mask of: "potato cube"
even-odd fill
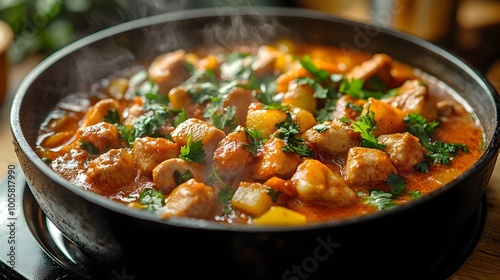
[[[268,193],[269,186],[264,185],[259,183],[241,182],[238,188],[234,194],[231,200],[232,207],[237,210],[239,210],[249,214],[253,216],[259,216],[268,210],[274,203],[271,197]]]
[[[279,226],[295,226],[302,225],[306,224],[307,220],[306,216],[302,214],[286,208],[279,206],[272,206],[269,210],[253,221],[254,224],[262,225]]]
[[[368,110],[374,112],[374,119],[376,123],[377,129],[373,130],[373,134],[377,137],[384,134],[389,134],[401,132],[405,132],[405,127],[404,118],[406,114],[400,109],[394,107],[389,104],[374,98],[369,98],[367,103],[363,106],[363,110],[362,114],[366,114]]]
[[[268,110],[264,109],[259,109],[255,110],[250,110],[247,115],[246,120],[246,126],[249,128],[253,128],[257,130],[262,132],[264,138],[268,138],[270,135],[276,131],[275,125],[285,120],[287,116],[286,112],[282,110],[278,109],[272,109]]]

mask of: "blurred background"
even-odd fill
[[[10,66],[19,69],[24,64],[29,68],[48,55],[79,38],[107,27],[126,21],[150,15],[186,9],[209,7],[219,8],[241,6],[278,6],[307,8],[326,12],[348,19],[397,29],[415,35],[444,47],[466,60],[487,76],[496,87],[500,86],[500,48],[496,42],[500,35],[500,0],[324,0],[212,0],[208,1],[182,0],[57,0],[0,0],[0,19],[11,28],[11,50],[5,51],[4,58]],[[2,43],[7,44],[9,36],[0,34],[0,51]],[[7,68],[1,68],[1,76],[6,76]]]

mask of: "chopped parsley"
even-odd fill
[[[167,105],[170,103],[168,97],[164,95],[159,92],[159,86],[153,81],[148,80],[140,84],[135,93],[138,96],[144,96],[147,104],[153,104],[155,103]]]
[[[420,191],[416,190],[414,191],[409,191],[408,194],[410,197],[410,198],[414,199],[418,199],[418,198],[422,197],[422,193]]]
[[[174,182],[178,185],[179,185],[187,181],[192,178],[193,178],[193,175],[189,169],[187,169],[181,172],[175,170],[173,174],[174,180]]]
[[[406,187],[406,182],[403,178],[398,175],[392,172],[386,180],[386,182],[391,188],[390,192],[391,194],[396,196],[400,194],[405,191]]]
[[[416,113],[412,113],[405,116],[404,121],[407,125],[408,132],[417,137],[422,145],[428,152],[426,155],[434,164],[450,164],[451,158],[456,155],[458,155],[460,151],[465,152],[469,151],[465,144],[455,143],[449,143],[438,141],[433,141],[431,137],[435,129],[439,126],[439,122],[437,121],[428,122],[422,115]],[[422,163],[418,167],[420,171],[428,172],[428,167],[425,167]]]
[[[394,195],[390,193],[382,191],[376,190],[370,190],[368,197],[366,194],[362,193],[358,193],[358,195],[364,197],[366,205],[370,205],[375,207],[379,210],[382,210],[394,207],[398,205],[397,203],[393,201],[393,199]]]
[[[116,109],[110,109],[109,111],[108,109],[104,117],[104,121],[111,124],[119,124],[120,122],[120,118],[119,111]]]
[[[301,59],[299,59],[300,64],[311,74],[314,76],[314,80],[321,82],[325,80],[329,77],[329,75],[328,71],[320,69],[317,68],[312,61],[309,55],[305,54]]]
[[[217,195],[217,201],[226,207],[223,210],[223,215],[227,214],[231,212],[231,204],[230,202],[233,196],[234,196],[235,190],[231,189],[227,185],[220,177],[217,173],[214,165],[213,164],[212,169],[212,173],[217,180],[223,187]]]
[[[328,130],[329,127],[326,124],[322,123],[320,124],[316,124],[318,125],[313,126],[313,129],[320,133],[325,131]]]
[[[167,124],[178,125],[179,121],[178,116],[182,116],[182,110],[176,110],[161,104],[146,104],[144,107],[145,113],[131,121],[131,125],[119,125],[115,124],[119,130],[121,139],[127,141],[131,147],[135,139],[148,136],[153,137],[168,137],[168,135],[160,134],[160,128]]]
[[[292,152],[305,157],[312,157],[313,153],[311,149],[307,146],[304,139],[297,137],[300,131],[300,126],[298,122],[294,122],[292,121],[290,113],[287,112],[287,116],[285,120],[275,125],[277,129],[276,134],[275,132],[276,137],[281,139],[287,144],[283,147],[283,151],[288,152]]]
[[[81,140],[80,145],[80,147],[84,150],[85,150],[91,155],[98,155],[100,154],[100,150],[92,143],[88,141],[84,140]]]
[[[146,210],[154,211],[165,205],[165,198],[163,194],[159,191],[155,189],[151,188],[145,188],[140,192],[139,197],[139,203],[142,205],[146,206]]]
[[[278,200],[279,196],[281,193],[281,191],[277,191],[274,189],[270,187],[268,188],[267,188],[266,192],[271,198],[274,203],[276,203]]]
[[[181,145],[179,158],[183,159],[188,162],[195,162],[202,163],[204,159],[206,156],[206,154],[202,147],[202,141],[200,140],[196,141],[192,141],[192,135],[189,135],[187,141],[186,145],[182,146]]]
[[[377,139],[373,133],[373,130],[376,129],[376,124],[374,118],[374,112],[369,110],[368,109],[366,114],[359,116],[358,120],[352,124],[355,131],[361,133],[361,139],[362,137],[361,143],[363,147],[372,148],[382,150],[384,150],[385,146],[384,144],[380,144]]]
[[[380,90],[385,89],[386,85],[380,80],[380,81],[373,79],[368,80],[367,85],[368,86],[376,88],[377,90],[372,91],[365,89],[365,82],[360,79],[343,79],[339,87],[339,92],[353,97],[357,99],[367,99],[371,97],[378,99],[386,98],[395,96],[397,93],[397,89],[392,89],[385,91]]]
[[[264,142],[263,136],[262,132],[257,130],[254,128],[244,128],[245,134],[246,132],[247,139],[249,143],[246,145],[253,156],[256,156],[258,151],[262,146]]]

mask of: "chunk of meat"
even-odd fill
[[[217,173],[220,176],[224,178],[235,178],[244,170],[248,162],[252,159],[252,155],[248,147],[248,143],[246,133],[243,128],[237,128],[235,131],[230,133],[220,141],[214,153],[214,166]]]
[[[115,125],[105,122],[99,122],[99,123],[85,127],[79,137],[80,145],[85,147],[86,142],[91,144],[93,147],[97,148],[99,154],[111,149],[120,147],[119,132]]]
[[[438,102],[437,101],[436,106],[438,111],[438,115],[448,117],[455,115],[459,115],[457,116],[468,114],[468,113],[462,105],[456,101],[454,100],[442,100]]]
[[[152,170],[159,164],[168,159],[173,158],[177,158],[180,153],[180,147],[178,144],[164,138],[145,137],[141,138],[138,138],[134,141],[132,150],[132,154],[134,162],[141,172],[145,174],[151,175]]]
[[[148,69],[148,76],[154,81],[158,84],[160,93],[167,94],[173,87],[177,86],[188,79],[190,75],[185,61],[186,52],[181,49],[161,55],[154,60],[150,65]]]
[[[395,107],[400,109],[407,114],[412,113],[416,113],[420,114],[429,121],[435,120],[438,115],[438,109],[436,105],[436,102],[433,97],[429,94],[427,86],[420,81],[415,79],[405,82],[398,90],[396,96],[391,98],[385,99],[383,101],[388,103]]]
[[[119,106],[118,101],[117,101],[113,99],[102,99],[92,106],[87,112],[82,123],[81,127],[84,127],[99,123],[100,122],[104,121],[104,117],[108,114],[108,111],[113,110],[118,110]]]
[[[344,165],[343,175],[349,186],[361,186],[365,185],[369,186],[370,184],[383,182],[393,173],[397,174],[397,171],[395,167],[392,163],[388,154],[381,150],[362,147],[354,147],[349,150],[345,166]]]
[[[254,96],[251,90],[245,89],[240,87],[236,87],[229,92],[224,100],[223,105],[225,107],[233,106],[235,109],[235,116],[238,125],[243,126],[245,125],[248,109],[249,105],[254,102],[257,102],[257,100]]]
[[[346,73],[345,77],[350,80],[353,79],[361,79],[366,82],[371,78],[376,76],[386,84],[390,84],[392,79],[391,74],[392,65],[393,61],[391,57],[385,54],[375,54],[372,58],[364,62],[357,66],[353,67],[350,71]]]
[[[133,125],[133,121],[142,115],[144,115],[145,112],[142,103],[141,105],[137,104],[133,104],[133,105],[129,107],[126,111],[126,118],[124,122],[125,125]]]
[[[190,118],[178,125],[171,134],[173,141],[181,146],[187,145],[189,138],[191,134],[191,141],[196,142],[201,140],[202,144],[202,148],[206,154],[206,158],[209,162],[213,160],[214,152],[219,142],[226,136],[223,131],[217,128],[202,120],[194,118]]]
[[[305,159],[298,167],[291,179],[293,186],[294,186],[299,197],[303,202],[325,204],[339,206],[346,206],[356,202],[356,194],[346,183],[340,174],[335,173],[325,165],[319,161],[314,159]]]
[[[426,151],[422,146],[418,138],[407,132],[402,133],[398,133],[394,134],[382,135],[378,137],[378,143],[386,145],[385,150],[389,155],[392,162],[397,169],[403,171],[409,171],[414,166],[418,163],[422,162],[424,158]]]
[[[351,120],[356,120],[359,115],[360,115],[360,111],[352,108],[355,106],[362,108],[363,106],[366,102],[367,101],[363,99],[356,99],[353,97],[349,95],[344,95],[338,99],[335,105],[335,109],[333,112],[333,119],[339,119],[345,117]]]
[[[183,181],[182,179],[183,177],[189,179],[193,178],[199,181],[203,181],[204,178],[203,167],[200,163],[192,162],[188,162],[182,159],[178,158],[172,158],[164,161],[157,165],[152,171],[153,182],[155,183],[157,189],[158,189],[165,193],[169,193]]]
[[[333,121],[326,121],[322,124],[316,125],[305,132],[302,136],[305,140],[314,144],[322,158],[330,159],[336,156],[345,156],[351,147],[360,146],[360,133],[354,131],[351,125],[335,120]]]
[[[295,153],[283,151],[283,147],[287,144],[281,139],[273,137],[262,146],[263,152],[256,157],[254,172],[252,174],[253,178],[257,180],[267,180],[274,176],[286,179],[291,177],[295,171],[300,162],[300,156]]]
[[[260,46],[257,51],[256,59],[251,66],[254,73],[257,77],[266,77],[272,75],[277,75],[275,66],[276,58],[283,54],[275,47],[271,46]]]
[[[136,176],[132,156],[127,150],[121,148],[119,149],[112,149],[92,160],[88,166],[87,173],[87,181],[95,191],[104,195],[110,195],[132,182]]]
[[[171,216],[178,216],[196,218],[209,218],[213,213],[214,206],[216,205],[216,197],[214,189],[194,179],[191,179],[183,183],[173,190],[171,194],[166,198],[165,205],[161,210],[163,218],[167,218]]]

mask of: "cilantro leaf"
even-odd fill
[[[406,182],[403,178],[396,174],[392,172],[386,180],[386,182],[391,188],[390,193],[395,196],[399,195],[400,194],[405,190],[406,186]]]
[[[173,172],[174,182],[178,185],[179,185],[187,181],[192,178],[193,178],[193,175],[189,169],[185,169],[187,170],[180,172],[176,170]]]
[[[320,83],[313,79],[309,77],[300,77],[296,79],[297,84],[300,85],[308,85],[314,90],[313,97],[320,99],[322,99],[327,98],[328,94],[328,89],[323,87]]]
[[[192,141],[192,135],[189,135],[185,146],[181,146],[179,158],[186,160],[188,162],[195,162],[202,163],[206,155],[205,151],[202,148],[202,141],[200,140],[196,141]]]
[[[298,122],[292,122],[291,116],[289,112],[287,112],[287,116],[284,121],[276,124],[275,126],[277,129],[276,134],[275,132],[276,137],[281,139],[287,144],[283,147],[283,151],[288,152],[292,152],[305,157],[309,157],[313,156],[313,152],[306,144],[304,139],[297,137],[300,131],[300,126]]]
[[[421,144],[428,152],[426,156],[435,164],[450,164],[452,156],[457,155],[460,151],[465,152],[469,151],[465,144],[457,143],[450,143],[438,141],[433,141],[431,137],[436,127],[440,126],[438,121],[429,122],[421,115],[416,113],[412,113],[405,116],[404,121],[407,125],[407,131],[418,138],[419,138]]]
[[[335,111],[336,105],[336,99],[332,98],[327,98],[323,107],[315,111],[315,116],[316,120],[320,123],[333,120],[333,112]]]
[[[258,151],[262,146],[264,141],[262,131],[258,131],[257,129],[253,128],[244,128],[247,138],[249,142],[246,146],[250,149],[249,150],[253,156],[256,156]]]
[[[100,150],[92,143],[88,141],[84,140],[81,140],[80,145],[80,147],[84,150],[89,151],[87,152],[91,155],[98,155],[100,154]]]
[[[274,189],[270,187],[268,188],[267,188],[266,192],[271,198],[274,203],[276,203],[278,200],[279,196],[281,193],[281,191],[277,191]]]
[[[331,75],[325,70],[318,69],[314,64],[311,59],[309,55],[305,54],[302,58],[299,59],[300,64],[311,74],[314,76],[317,81],[323,81]]]
[[[119,111],[116,109],[110,109],[109,111],[108,109],[104,117],[104,121],[108,123],[115,124],[121,123],[120,122],[120,118]]]
[[[371,97],[378,99],[386,98],[393,96],[398,92],[393,90],[395,89],[390,89],[386,91],[378,90],[372,91],[365,89],[365,82],[361,79],[343,79],[339,87],[339,91],[340,93],[349,95],[357,99],[367,99]],[[379,83],[369,80],[370,83],[366,85],[374,87],[379,89],[383,86]]]
[[[146,210],[154,211],[161,207],[165,205],[165,198],[163,194],[159,191],[155,189],[151,188],[145,188],[140,192],[139,196],[139,200],[140,204],[146,206]]]
[[[412,199],[418,199],[418,198],[422,197],[422,193],[420,191],[416,190],[414,191],[409,191],[408,194]]]
[[[321,123],[320,124],[316,124],[314,127],[313,125],[313,129],[320,133],[325,131],[328,130],[329,126],[325,125],[327,124]]]
[[[131,125],[116,125],[120,133],[120,138],[128,142],[131,147],[136,138],[148,136],[155,137],[165,137],[167,136],[160,133],[160,128],[170,122],[171,123],[175,122],[175,117],[179,112],[169,108],[161,104],[147,104],[143,107],[146,112],[142,115],[132,120]]]
[[[374,112],[369,110],[368,109],[366,114],[359,116],[358,120],[352,124],[355,132],[360,132],[362,140],[361,143],[363,147],[372,148],[382,150],[384,150],[385,146],[384,144],[379,144],[377,139],[372,131],[376,128],[376,124],[374,118]]]
[[[391,208],[398,205],[392,199],[394,198],[393,194],[382,191],[376,190],[371,190],[368,197],[365,194],[365,198],[364,202],[369,205],[376,207],[378,210],[382,210],[386,209]]]
[[[212,172],[214,176],[217,180],[223,187],[219,193],[217,194],[217,198],[220,203],[227,206],[226,207],[223,211],[225,215],[231,211],[231,206],[230,202],[233,196],[234,196],[235,190],[232,189],[228,187],[226,183],[220,178],[216,171],[215,166],[216,165],[213,165],[212,170]]]

